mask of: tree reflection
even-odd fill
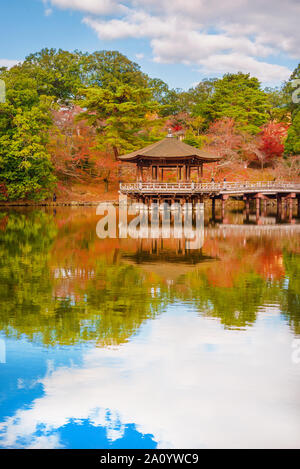
[[[133,265],[107,263],[105,257],[94,259],[93,274],[82,287],[78,273],[84,266],[77,266],[73,291],[59,297],[56,291],[63,291],[58,285],[65,280],[67,268],[64,269],[65,274],[57,278],[57,270],[51,271],[51,255],[59,256],[58,251],[53,251],[57,234],[57,229],[52,216],[43,212],[31,212],[26,215],[10,213],[0,240],[0,328],[9,336],[19,337],[23,335],[33,341],[49,345],[69,345],[91,340],[95,341],[101,345],[119,344],[127,340],[140,326],[145,319],[153,317],[161,310],[161,298],[151,294],[151,285],[147,283],[146,275]],[[82,242],[82,249],[89,249],[89,245]],[[7,215],[3,214],[2,220]]]
[[[6,219],[6,223],[0,234],[0,325],[7,335],[14,335],[19,336],[25,334],[32,339],[36,336],[41,334],[41,322],[46,322],[48,317],[53,313],[53,305],[51,300],[52,284],[48,267],[49,251],[56,236],[57,230],[52,218],[40,210],[26,214],[15,212],[7,214],[2,212],[0,216],[2,220]]]
[[[284,314],[293,330],[298,334],[300,334],[300,255],[295,253],[289,252],[284,252],[284,264],[286,271],[286,277],[287,281],[282,285],[281,306],[283,314]]]
[[[199,314],[217,319],[227,328],[243,329],[255,323],[258,312],[269,305],[276,305],[294,332],[300,334],[300,263],[299,244],[297,238],[285,236],[277,239],[276,234],[268,239],[257,236],[215,237],[207,235],[201,253],[183,251],[171,240],[159,245],[159,249],[153,250],[152,244],[145,243],[141,253],[141,244],[134,240],[99,240],[95,234],[96,218],[94,212],[68,210],[53,214],[40,210],[4,212],[0,214],[0,329],[9,336],[20,337],[24,334],[29,340],[49,346],[60,345],[71,345],[91,341],[100,346],[116,345],[126,342],[141,326],[145,320],[154,318],[164,310],[168,304],[177,302],[193,304]]]

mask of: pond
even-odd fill
[[[205,224],[201,246],[193,250],[184,249],[181,239],[99,239],[96,234],[98,217],[95,207],[1,209],[0,214],[0,446],[4,448],[196,448],[300,447],[300,222],[297,218],[278,224],[271,209],[257,222],[255,214],[246,219],[240,208],[229,209],[225,220],[211,220],[209,212],[205,213]]]

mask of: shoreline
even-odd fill
[[[28,202],[14,202],[0,203],[0,208],[9,207],[70,207],[74,206],[75,207],[84,206],[88,207],[97,206],[101,203],[113,203],[114,206],[119,206],[119,202],[117,199],[113,200],[109,200],[91,201],[85,202],[81,201],[59,202],[42,202],[38,203]],[[228,199],[227,202],[230,206],[232,203],[236,203],[245,202],[242,200],[232,199]],[[269,203],[270,206],[276,205],[276,201],[271,199],[270,198]]]
[[[37,203],[29,202],[13,202],[1,203],[0,201],[0,207],[47,207],[70,206],[96,206],[100,204],[101,203],[107,203],[109,202],[115,204],[113,205],[117,205],[119,204],[117,200],[104,200],[99,201],[94,201],[84,202],[80,201],[62,202],[41,202]]]

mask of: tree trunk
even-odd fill
[[[119,153],[117,147],[115,146],[113,146],[113,150],[116,162],[118,159]]]

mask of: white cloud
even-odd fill
[[[219,54],[209,56],[206,60],[202,62],[202,71],[208,74],[213,73],[232,73],[240,71],[245,73],[249,73],[253,76],[258,77],[262,82],[275,83],[279,81],[283,81],[288,79],[291,73],[291,71],[287,67],[256,60],[252,57],[239,54],[233,54],[223,55]]]
[[[135,56],[136,59],[141,60],[145,57],[143,53],[137,53]]]
[[[4,59],[0,59],[0,67],[9,67],[7,68],[13,67],[13,66],[18,64],[21,61],[14,60]]]
[[[64,9],[70,9],[82,11],[92,13],[92,14],[107,15],[112,13],[115,14],[120,11],[124,11],[124,7],[116,1],[112,0],[48,0],[51,5]]]
[[[64,442],[56,440],[61,428],[70,422],[88,420],[91,425],[106,428],[108,438],[113,441],[122,437],[127,424],[135,424],[139,433],[152,435],[160,448],[238,447],[300,448],[299,387],[300,373],[291,362],[291,337],[289,327],[285,322],[279,320],[280,312],[276,307],[261,308],[256,324],[245,331],[225,330],[218,321],[200,316],[191,308],[176,310],[176,306],[171,306],[165,314],[143,326],[139,334],[122,346],[103,349],[95,348],[86,352],[82,366],[51,368],[41,381],[44,391],[43,396],[34,400],[31,405],[19,410],[0,425],[3,438],[2,443],[5,447],[16,447],[20,438],[27,443],[26,447],[44,447],[62,446]]]
[[[130,38],[148,38],[152,47],[155,61],[163,63],[179,63],[200,65],[216,73],[228,65],[224,71],[244,70],[247,63],[252,74],[259,73],[259,79],[276,81],[287,78],[291,71],[286,67],[276,64],[275,57],[280,55],[292,58],[299,56],[300,31],[298,24],[300,13],[300,2],[293,0],[282,2],[278,0],[269,1],[265,0],[228,0],[224,3],[217,0],[195,0],[191,1],[181,0],[132,0],[85,0],[48,0],[52,6],[80,10],[89,14],[82,21],[93,29],[101,40],[112,40]],[[271,63],[267,60],[270,56],[274,56]],[[207,65],[202,64],[207,59]],[[216,69],[212,66],[216,62]],[[220,60],[222,54],[224,59]]]

